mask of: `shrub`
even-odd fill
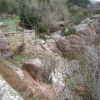
[[[94,11],[94,14],[100,14],[100,9],[98,9]]]
[[[84,14],[85,13],[81,13],[77,14],[73,19],[73,22],[76,24],[78,24],[83,20],[86,18]]]
[[[69,10],[69,12],[73,14],[77,13],[77,8],[75,7],[70,7]]]
[[[71,35],[76,33],[76,29],[72,27],[69,27],[67,32],[64,32],[64,36],[66,36]]]
[[[43,23],[38,23],[37,27],[37,31],[38,33],[42,33],[42,34],[47,32],[47,26]]]

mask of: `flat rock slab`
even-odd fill
[[[11,86],[0,76],[0,100],[24,100]]]

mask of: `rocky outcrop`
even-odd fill
[[[10,47],[10,45],[8,41],[5,36],[1,33],[0,34],[0,48],[1,56],[5,57],[3,58],[7,58],[7,59],[12,57],[13,55],[13,53]]]

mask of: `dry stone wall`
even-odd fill
[[[35,31],[27,30],[26,30],[22,32],[10,33],[6,33],[4,34],[8,40],[10,44],[11,49],[14,51],[23,44],[28,45],[26,46],[31,45],[31,46],[34,45],[35,33]]]

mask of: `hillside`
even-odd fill
[[[2,94],[0,96],[0,100],[7,100],[5,99],[14,100],[72,100],[99,100],[100,96],[100,37],[100,11],[99,7],[95,8],[88,8],[87,6],[90,2],[87,0],[82,1],[78,0],[68,0],[66,3],[66,0],[47,0],[49,1],[41,0],[29,0],[31,1],[21,0],[23,1],[17,0],[18,1],[13,0],[12,3],[10,0],[4,1],[0,0],[0,4],[4,4],[8,9],[1,9],[0,12],[0,86],[2,87],[0,90]],[[12,91],[6,87],[10,87],[15,90]],[[9,93],[6,95],[4,94]]]

